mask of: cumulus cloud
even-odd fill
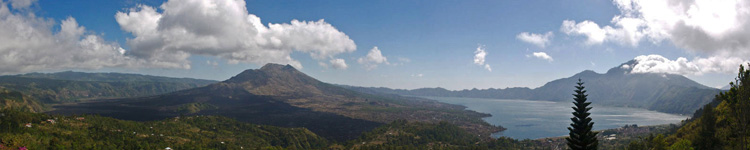
[[[545,48],[546,46],[550,44],[550,42],[554,35],[552,32],[548,32],[544,34],[538,34],[534,33],[522,32],[516,36],[516,38],[527,43],[529,43],[537,46],[541,48]]]
[[[664,1],[642,0],[616,0],[612,2],[618,7],[620,14],[613,17],[611,25],[602,27],[591,21],[586,20],[578,23],[570,20],[563,21],[561,32],[571,35],[582,35],[586,37],[586,44],[600,44],[604,42],[613,42],[636,46],[643,39],[656,43],[667,40],[679,47],[696,52],[700,52],[712,55],[750,57],[750,32],[750,2],[741,0],[714,1],[706,0],[686,0]]]
[[[59,23],[59,30],[56,22],[51,19],[38,17],[32,13],[19,13],[17,9],[22,9],[30,5],[35,1],[11,1],[12,9],[4,2],[0,2],[0,38],[0,74],[11,74],[45,70],[82,69],[97,69],[105,67],[141,67],[145,66],[164,67],[157,63],[152,63],[125,55],[125,50],[116,43],[106,41],[91,31],[87,31],[85,27],[78,25],[75,18],[69,17]]]
[[[554,61],[553,60],[553,58],[546,53],[544,52],[533,52],[532,55],[527,55],[527,57],[531,57],[531,56],[541,59],[546,60],[550,62]],[[593,61],[592,64],[593,66]]]
[[[362,57],[357,60],[358,63],[364,65],[367,70],[371,70],[376,68],[380,64],[390,64],[385,56],[382,55],[381,50],[378,49],[378,47],[373,47],[368,53],[365,57]]]
[[[701,75],[707,73],[734,73],[737,71],[737,67],[741,64],[746,64],[750,62],[739,58],[707,57],[709,58],[696,58],[691,61],[683,57],[680,57],[675,60],[671,60],[660,55],[651,54],[653,55],[642,55],[634,58],[635,62],[635,65],[625,64],[620,67],[626,69],[632,68],[631,73],[665,73],[687,75]]]
[[[333,67],[335,69],[347,69],[348,67],[348,66],[345,61],[344,59],[331,59],[330,61],[331,67]]]
[[[226,60],[229,64],[246,63],[275,63],[290,64],[298,68],[302,67],[299,61],[291,58],[290,54],[296,52],[308,54],[316,60],[334,60],[336,67],[343,67],[342,62],[334,59],[335,55],[354,51],[357,47],[348,36],[323,20],[313,21],[303,21],[293,20],[289,23],[263,25],[258,17],[248,13],[243,0],[198,1],[190,0],[169,0],[158,8],[142,5],[117,13],[115,18],[121,29],[134,36],[126,41],[131,50],[124,50],[118,43],[106,41],[95,33],[78,24],[75,18],[69,17],[58,23],[51,19],[38,17],[32,12],[24,10],[35,4],[36,0],[13,0],[8,2],[0,0],[0,42],[0,74],[11,74],[47,70],[118,68],[178,68],[187,69],[191,68],[188,58],[192,55],[212,56]],[[218,64],[214,61],[208,65]]]
[[[486,69],[491,72],[492,70],[489,64],[485,64],[485,58],[487,54],[487,53],[485,50],[484,46],[480,45],[480,47],[479,45],[474,53],[474,64],[476,64],[482,66]]]
[[[29,7],[33,4],[36,3],[37,0],[9,0],[10,3],[14,10],[15,9],[24,9]]]
[[[600,44],[605,41],[605,38],[607,38],[607,31],[599,27],[599,25],[593,22],[587,20],[579,23],[569,20],[564,20],[561,27],[560,31],[569,35],[584,35],[587,39],[585,43],[589,45]]]
[[[303,21],[293,20],[289,23],[263,25],[259,17],[248,13],[244,0],[224,0],[208,1],[186,0],[169,0],[161,5],[158,9],[150,6],[140,5],[123,12],[118,12],[115,17],[122,30],[130,33],[135,37],[126,41],[131,49],[127,54],[148,60],[176,66],[189,65],[187,58],[191,55],[198,55],[213,56],[225,59],[229,64],[246,63],[253,63],[257,64],[274,63],[289,64],[297,68],[302,68],[301,63],[289,55],[294,52],[308,53],[312,58],[320,60],[331,59],[337,54],[351,52],[356,49],[355,43],[345,34],[323,20],[313,21]]]

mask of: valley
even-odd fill
[[[544,149],[553,146],[559,147],[559,139],[551,144],[541,139],[564,135],[569,111],[568,103],[556,101],[480,98],[489,90],[447,91],[421,89],[413,90],[394,90],[383,88],[368,88],[329,84],[310,77],[288,65],[268,64],[258,69],[248,69],[225,81],[202,81],[203,86],[184,89],[175,88],[165,89],[162,94],[155,93],[140,96],[118,95],[94,97],[68,96],[66,102],[50,101],[38,101],[39,95],[27,96],[21,92],[6,90],[4,108],[16,111],[33,111],[45,110],[47,114],[54,116],[96,115],[108,118],[141,122],[157,122],[176,118],[204,116],[219,116],[240,122],[284,128],[302,128],[333,143],[316,141],[314,145],[326,145],[340,148],[345,147],[362,149],[379,148],[383,145],[396,146],[399,141],[422,136],[429,136],[434,138],[413,142],[417,148],[427,144],[437,144],[428,147],[462,147],[469,141],[480,144],[474,146],[490,148],[497,144],[524,149]],[[602,100],[592,96],[596,108],[593,112],[597,123],[596,130],[611,130],[634,124],[642,126],[665,124],[679,124],[686,116],[650,111],[643,106],[633,102],[617,105],[612,104],[613,100]],[[34,75],[23,81],[32,83],[51,80],[65,84],[34,89],[67,89],[68,85],[77,87],[83,83],[98,83],[108,85],[116,83],[144,82],[148,85],[182,83],[198,86],[192,79],[178,79],[154,77],[148,81],[143,78],[136,78],[131,81],[107,80],[107,76],[116,76],[120,74],[98,74],[99,78],[83,78],[94,74],[79,73],[80,78],[65,76],[68,72],[54,74]],[[672,87],[671,82],[682,83],[665,77],[654,78],[647,76],[626,74],[618,78],[640,86],[647,83],[661,83]],[[590,77],[596,83],[598,74],[583,72],[566,79],[556,80],[539,89],[545,89],[571,78]],[[497,93],[501,97],[514,97],[529,98],[513,94],[522,94],[531,89],[509,88]],[[16,82],[5,83],[0,81],[0,85],[8,85],[8,89],[25,89]],[[626,138],[616,141],[609,141],[610,146],[621,145],[635,139]],[[442,134],[468,136],[463,140],[456,141]],[[102,90],[85,86],[77,90],[84,92]],[[696,83],[692,88],[713,91]],[[359,141],[372,144],[355,144],[351,141]],[[459,97],[437,97],[425,95],[454,96]],[[285,147],[301,147],[294,145],[279,145]],[[626,108],[622,106],[639,106],[632,108]],[[644,83],[642,78],[651,79]],[[593,89],[592,94],[601,92]],[[640,94],[645,91],[632,91]],[[469,95],[456,95],[458,92]],[[133,78],[138,76],[128,75]]]

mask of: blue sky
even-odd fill
[[[0,14],[0,32],[10,32],[6,35],[24,35],[23,29],[12,25],[16,24],[31,25],[33,33],[39,32],[39,38],[59,39],[65,33],[75,31],[63,29],[63,24],[74,22],[86,31],[72,37],[78,41],[48,44],[70,46],[70,48],[48,48],[21,38],[21,44],[0,43],[0,56],[6,56],[6,63],[16,66],[0,66],[0,73],[9,74],[71,70],[91,72],[125,72],[166,76],[224,80],[246,69],[255,69],[268,62],[284,63],[288,62],[300,67],[302,71],[325,82],[361,86],[372,86],[398,88],[443,87],[453,89],[524,87],[538,87],[551,80],[567,77],[584,70],[592,70],[601,73],[637,57],[643,65],[635,66],[633,73],[671,73],[682,74],[703,84],[713,87],[723,86],[731,81],[738,64],[746,61],[748,44],[731,45],[720,41],[730,39],[741,39],[733,43],[750,43],[741,33],[749,32],[747,22],[729,17],[707,18],[694,17],[700,15],[661,15],[659,4],[638,1],[622,3],[602,0],[545,1],[290,1],[242,1],[247,12],[244,17],[231,18],[224,14],[214,18],[231,20],[223,25],[189,15],[190,11],[178,11],[181,7],[211,5],[212,1],[192,3],[188,0],[154,1],[123,1],[119,2],[91,0],[68,1],[34,0],[5,0],[3,4],[10,14]],[[297,26],[291,25],[282,31],[270,32],[268,39],[280,39],[280,45],[242,46],[229,47],[176,42],[148,43],[156,37],[164,39],[185,37],[171,35],[167,30],[196,27],[195,33],[219,37],[235,37],[236,45],[253,45],[254,36],[237,35],[223,32],[233,21],[245,19],[250,13],[256,16],[267,29],[271,24],[289,25],[292,20],[309,21]],[[153,8],[156,15],[164,16],[158,28],[136,35],[142,24],[135,12],[147,12],[144,7]],[[699,7],[702,12],[740,18],[748,14],[726,12],[699,2],[685,4]],[[532,35],[550,34],[540,46],[519,37],[523,32]],[[684,38],[683,33],[707,33],[710,42],[689,41],[696,38]],[[99,38],[96,44],[103,45],[104,49],[81,46],[80,41],[86,41],[89,34]],[[682,19],[691,30],[678,30],[673,20],[660,20],[653,17]],[[223,3],[204,11],[229,10],[236,1]],[[70,59],[44,55],[46,51],[70,52]],[[486,54],[481,64],[475,63],[475,53],[480,46]],[[333,33],[326,37],[305,35],[295,36],[301,32]],[[118,11],[124,15],[135,21],[125,24],[118,22]],[[638,25],[626,24],[626,21],[612,21],[619,17],[638,21]],[[160,44],[166,53],[157,53],[148,46]],[[708,21],[723,21],[728,19],[729,27],[718,26]],[[8,59],[13,52],[21,53],[22,59]],[[381,54],[367,56],[375,46]],[[310,42],[299,42],[302,37],[307,37],[316,38]],[[127,42],[139,37],[150,39],[139,42]],[[241,23],[227,31],[243,30]],[[635,10],[625,6],[652,6]],[[744,8],[748,5],[739,0],[737,8]],[[122,53],[107,53],[121,48],[126,51]],[[179,45],[190,50],[169,47],[169,45]],[[564,30],[566,20],[573,23]],[[264,52],[274,52],[272,56],[266,56]],[[597,29],[583,22],[594,23]],[[62,59],[49,62],[43,59]],[[345,67],[333,60],[341,60]],[[637,31],[626,30],[633,26]],[[169,7],[159,7],[170,2]],[[42,20],[55,21],[46,24]],[[485,68],[485,64],[490,66],[491,71]],[[178,17],[185,12],[187,17]],[[176,16],[166,21],[169,15]],[[200,13],[204,10],[190,10]]]

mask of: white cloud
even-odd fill
[[[550,44],[550,40],[552,39],[554,35],[552,32],[548,32],[544,34],[538,34],[534,33],[522,32],[515,37],[520,40],[537,46],[541,48],[545,48],[546,46]]]
[[[330,61],[331,67],[333,67],[335,69],[347,69],[348,67],[348,66],[345,61],[344,59],[331,59]]]
[[[491,72],[492,70],[489,64],[485,64],[485,58],[487,54],[484,47],[485,46],[479,45],[474,53],[474,64],[481,65],[479,66],[484,66],[484,68]]]
[[[593,22],[587,20],[579,23],[577,23],[574,21],[568,20],[564,20],[561,27],[560,31],[569,35],[584,35],[588,38],[587,39],[585,43],[591,45],[596,44],[600,44],[605,41],[606,35],[606,31],[603,29],[599,27],[599,25]]]
[[[397,61],[398,62],[392,63],[390,64],[396,66],[407,64],[405,63],[410,63],[411,61],[411,59],[404,57],[396,57]]]
[[[123,30],[133,34],[134,38],[128,39],[127,43],[131,48],[128,54],[151,61],[155,61],[173,65],[189,65],[187,58],[191,55],[198,55],[213,56],[225,59],[231,64],[242,63],[253,63],[257,64],[274,63],[289,64],[297,68],[302,68],[301,63],[289,55],[294,52],[308,53],[317,60],[331,59],[337,54],[351,52],[356,49],[355,43],[345,34],[323,20],[315,21],[303,21],[293,20],[289,23],[263,25],[259,17],[248,13],[244,0],[217,0],[213,1],[181,0],[169,0],[161,5],[158,12],[156,8],[141,5],[123,12],[119,12],[114,16]]]
[[[29,7],[33,4],[36,3],[37,0],[10,0],[11,5],[13,8],[14,9],[25,9]]]
[[[421,74],[413,74],[410,76],[420,78],[424,76],[424,75],[420,73]]]
[[[59,23],[59,30],[56,23],[51,19],[37,17],[37,15],[16,9],[28,7],[33,1],[12,1],[11,5],[15,5],[13,9],[9,8],[7,3],[0,1],[0,34],[0,56],[0,74],[11,74],[47,70],[45,71],[71,69],[97,69],[105,67],[123,67],[127,68],[138,67],[184,67],[182,66],[166,66],[157,62],[149,62],[126,55],[124,50],[116,42],[107,42],[93,32],[86,30],[84,26],[79,26],[75,18],[69,17]],[[18,11],[25,12],[20,14]]]
[[[485,61],[486,54],[487,54],[483,46],[479,46],[475,52],[473,53],[475,54],[474,59],[474,63],[478,65],[483,65]]]
[[[371,49],[365,57],[362,57],[357,60],[359,64],[363,64],[367,70],[371,70],[377,68],[378,65],[381,64],[390,64],[385,56],[383,56],[381,52],[378,48],[377,46]]]
[[[546,53],[544,52],[533,52],[531,56],[541,59],[546,60],[550,62],[552,62],[554,59]],[[529,56],[527,55],[527,57],[531,57]],[[593,63],[592,61],[592,65],[594,65]]]
[[[740,64],[746,64],[750,62],[736,57],[720,57],[698,58],[694,58],[691,62],[684,57],[680,57],[675,60],[670,60],[660,55],[651,54],[653,55],[643,55],[633,58],[637,62],[632,66],[626,64],[620,67],[624,69],[632,68],[631,73],[666,73],[686,75],[701,75],[707,73],[735,73]]]
[[[411,59],[403,57],[397,57],[398,60],[403,63],[407,63],[411,62]]]
[[[570,20],[564,20],[561,27],[561,32],[565,33],[569,35],[582,35],[587,38],[584,43],[588,45],[592,45],[601,44],[604,42],[614,42],[623,45],[638,46],[641,38],[644,37],[642,33],[634,31],[636,25],[641,23],[637,20],[629,19],[625,19],[617,24],[619,28],[615,28],[608,26],[601,27],[597,24],[591,21],[586,20],[578,23],[574,21]]]
[[[207,60],[206,63],[208,65],[212,65],[210,66],[217,67],[218,66],[218,62],[217,61],[213,61]]]
[[[678,47],[715,56],[733,56],[750,57],[750,35],[750,1],[738,0],[715,1],[709,0],[681,0],[665,1],[643,0],[616,0],[612,2],[619,8],[620,14],[613,17],[611,21],[612,26],[599,27],[596,23],[586,20],[578,23],[568,20],[563,21],[561,31],[570,35],[584,35],[587,39],[586,44],[600,44],[607,41],[628,45],[637,46],[642,39],[647,39],[653,43],[658,43],[664,40],[668,40]]]
[[[623,69],[629,69],[632,67],[628,64],[624,64],[620,67]]]
[[[301,21],[293,20],[289,23],[263,25],[258,17],[248,13],[243,0],[193,1],[171,0],[161,5],[159,10],[149,6],[141,5],[116,14],[115,18],[122,30],[132,34],[133,38],[127,40],[130,50],[123,49],[115,42],[109,42],[78,24],[75,18],[69,17],[58,24],[47,18],[41,18],[31,12],[23,10],[35,4],[35,0],[15,0],[8,2],[0,1],[0,42],[0,74],[10,74],[46,70],[117,68],[178,68],[187,69],[191,68],[188,58],[192,55],[214,56],[225,60],[229,63],[254,63],[258,64],[271,63],[290,64],[301,69],[301,64],[289,55],[294,52],[305,53],[318,60],[332,59],[337,54],[355,51],[356,45],[348,36],[324,21]],[[215,62],[208,62],[209,65],[219,64]]]

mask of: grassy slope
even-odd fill
[[[13,109],[32,112],[40,112],[44,110],[46,109],[43,105],[27,96],[26,96],[19,92],[7,90],[7,89],[0,88],[0,109]]]

